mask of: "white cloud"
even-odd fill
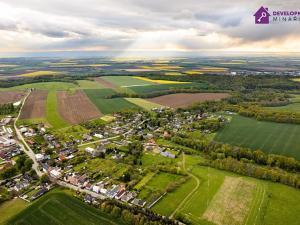
[[[291,49],[300,51],[300,46],[296,44],[300,37],[300,22],[295,22],[284,26],[278,25],[262,26],[254,25],[253,16],[254,11],[260,6],[261,2],[257,0],[253,1],[241,0],[206,1],[192,0],[151,0],[74,0],[70,1],[52,0],[37,1],[33,0],[12,0],[8,1],[0,0],[0,51],[40,51],[63,50],[114,50],[129,51],[138,50],[142,51],[167,50],[193,51],[198,50],[253,50],[251,49],[286,51]],[[296,9],[298,4],[296,0],[289,0],[284,2],[277,0],[269,0],[264,3],[270,8],[289,9]]]

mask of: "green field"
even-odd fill
[[[41,83],[34,83],[17,86],[10,88],[4,88],[0,89],[1,90],[19,90],[31,88],[42,90],[67,90],[71,89],[78,88],[78,86],[72,83],[62,82],[45,82]]]
[[[188,83],[186,84],[162,84],[156,85],[138,86],[130,87],[131,90],[138,94],[148,94],[153,92],[157,92],[170,90],[175,89],[192,89],[190,88],[199,89],[206,89],[207,87],[207,85],[203,83],[204,84],[198,83]]]
[[[160,105],[155,103],[139,98],[124,98],[128,101],[146,110],[150,110],[154,108],[159,108],[163,106]]]
[[[296,103],[292,103],[285,106],[273,107],[265,107],[263,108],[267,110],[278,111],[283,111],[299,113],[300,111],[300,103],[298,102]]]
[[[103,89],[104,87],[99,83],[95,81],[87,80],[76,80],[77,84],[68,82],[52,82],[34,83],[22,85],[21,85],[9,88],[1,88],[0,91],[11,90],[20,90],[32,88],[40,90],[47,90],[51,91],[56,90],[68,90],[72,91],[78,89]]]
[[[23,210],[31,204],[26,202],[25,201],[18,198],[16,198],[11,200],[0,204],[0,224],[5,224],[6,221],[10,219]]]
[[[117,86],[121,86],[119,87],[125,86],[144,85],[148,85],[153,84],[153,83],[145,81],[129,76],[103,76],[101,78],[111,83],[116,85]]]
[[[99,82],[88,80],[77,80],[78,85],[80,89],[102,89],[104,88]]]
[[[264,151],[269,153],[280,154],[293,157],[300,160],[300,125],[260,121],[250,118],[234,115],[230,123],[224,127],[221,131],[217,133],[214,140],[217,141],[227,143],[238,146],[247,147],[253,149],[260,149]]]
[[[93,101],[93,102],[103,114],[109,114],[120,111],[128,109],[136,109],[140,108],[122,98],[115,98],[113,99],[98,99],[95,101]]]
[[[247,224],[245,225],[258,224],[274,225],[289,224],[296,225],[300,219],[300,207],[297,206],[300,199],[300,190],[295,189],[284,185],[246,177],[241,177],[228,172],[206,167],[198,166],[198,162],[202,160],[201,157],[191,156],[186,156],[186,168],[196,177],[190,179],[174,191],[168,194],[153,207],[153,210],[158,213],[169,216],[178,208],[178,212],[184,215],[195,224],[212,224],[213,221],[220,221],[225,225],[238,224]],[[192,195],[185,199],[188,194],[192,192],[197,185],[196,178],[199,182],[199,186]],[[212,222],[207,221],[208,215],[214,215]],[[247,184],[252,184],[249,190]],[[235,185],[230,182],[238,181]],[[244,209],[240,212],[237,210]],[[285,202],[289,202],[288,206]]]
[[[126,224],[122,221],[114,218],[89,205],[88,205],[77,199],[63,192],[56,191],[52,191],[39,199],[30,206],[5,223],[8,225],[12,224],[37,225],[56,225],[60,224],[69,225],[75,225],[113,224]]]
[[[93,100],[102,99],[108,97],[116,93],[114,90],[110,89],[86,89],[88,90],[84,90],[84,91],[87,95],[93,102]]]
[[[288,99],[290,100],[290,104],[284,106],[268,107],[264,107],[264,109],[269,110],[275,111],[292,112],[299,113],[300,111],[300,95],[298,94],[294,94],[293,93],[292,98]]]
[[[115,93],[112,89],[86,89],[88,90],[84,90],[87,95],[89,98],[103,114],[109,114],[127,109],[139,109],[139,107],[134,104],[131,103],[123,98],[113,98],[111,99],[105,98]]]
[[[61,118],[58,112],[57,105],[57,100],[56,91],[50,91],[48,94],[46,108],[46,114],[47,120],[51,125],[52,127],[57,129],[69,126],[69,124]]]

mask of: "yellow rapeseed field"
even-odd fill
[[[290,79],[296,82],[300,82],[300,78],[292,78],[294,79]]]
[[[136,76],[133,78],[136,78],[144,81],[160,84],[177,84],[192,83],[190,82],[182,82],[178,81],[162,80],[155,80],[144,77],[140,77]]]
[[[184,72],[189,75],[195,75],[202,74],[204,73],[200,70],[189,70]]]
[[[153,66],[141,66],[138,68],[145,69],[161,70],[177,70],[183,68],[179,66],[172,66],[164,64],[153,64]]]
[[[54,64],[49,67],[102,67],[111,66],[108,64],[70,64],[65,63],[61,64]]]
[[[53,75],[58,75],[62,72],[52,71],[35,71],[33,72],[25,73],[18,76],[27,77],[34,77],[38,76]]]
[[[0,64],[0,68],[11,67],[17,67],[17,65],[11,64]]]
[[[194,75],[208,73],[213,73],[224,72],[228,70],[228,68],[220,67],[201,67],[200,69],[188,70],[184,72],[189,75]]]

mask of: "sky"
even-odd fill
[[[117,51],[123,54],[133,51],[170,51],[189,52],[193,51],[224,52],[300,52],[300,21],[263,25],[255,25],[253,14],[262,5],[267,7],[271,10],[300,10],[299,0],[267,0],[263,1],[251,0],[221,0],[129,0],[6,0],[0,0],[0,53],[23,52],[79,51]]]

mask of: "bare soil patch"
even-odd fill
[[[115,90],[119,87],[114,84],[105,80],[100,77],[96,77],[98,78],[94,78],[94,80],[102,85],[103,87]]]
[[[168,106],[174,108],[182,108],[187,107],[195,103],[208,101],[215,100],[220,100],[224,98],[229,97],[229,93],[176,93],[178,94],[173,94],[156,97],[148,99],[147,100],[158,104]]]
[[[241,225],[244,221],[248,214],[250,210],[251,203],[256,186],[256,184],[243,178],[230,177],[226,177],[221,187],[214,197],[203,215],[203,218],[214,223],[218,225]]]
[[[102,115],[97,108],[89,99],[85,94],[83,91],[78,90],[73,94],[63,91],[57,93],[58,101],[58,110],[60,114],[64,120],[71,124],[77,124],[83,122],[100,117]]]
[[[25,93],[20,91],[4,91],[2,92],[1,90],[0,95],[0,105],[2,104],[13,103],[21,100],[25,95]]]
[[[46,104],[47,100],[48,92],[43,90],[36,90],[31,92],[24,105],[20,116],[20,119],[26,119],[41,118],[45,118],[46,116]]]

